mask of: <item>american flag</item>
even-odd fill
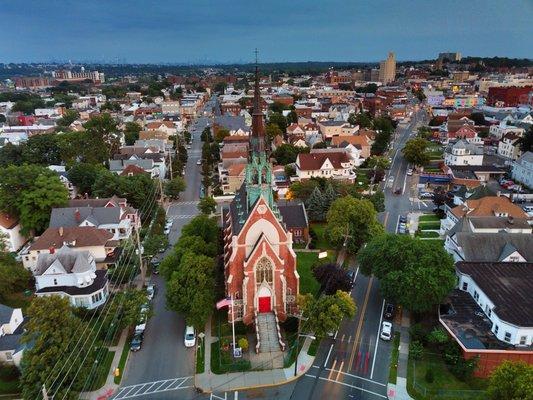
[[[221,300],[216,303],[216,308],[219,309],[224,308],[222,307],[230,306],[232,302],[231,298],[228,297]]]

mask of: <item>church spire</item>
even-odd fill
[[[257,57],[257,48],[255,52],[256,57],[255,72],[254,97],[253,101],[252,122],[252,131],[250,143],[250,148],[251,154],[259,155],[265,153],[266,146],[265,145],[265,136],[261,103],[261,98],[259,84],[259,71]]]

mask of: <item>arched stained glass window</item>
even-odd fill
[[[265,282],[272,285],[273,277],[273,268],[271,262],[266,257],[262,257],[259,261],[256,266],[256,283],[259,284],[265,281]]]

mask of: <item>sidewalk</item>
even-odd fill
[[[312,340],[307,337],[298,356],[298,367],[297,376],[294,376],[294,363],[287,368],[257,371],[248,371],[242,372],[221,374],[219,375],[211,373],[210,363],[211,353],[211,344],[219,339],[211,337],[211,324],[210,320],[206,326],[205,337],[205,368],[204,373],[195,375],[195,386],[205,392],[220,391],[241,390],[247,388],[252,388],[274,386],[284,384],[296,379],[306,373],[311,367],[314,361],[315,357],[307,354],[310,345]]]
[[[409,332],[410,324],[410,315],[408,311],[404,309],[403,311],[400,332],[400,346],[397,371],[397,377],[396,384],[389,383],[387,389],[387,395],[389,399],[400,400],[413,400],[407,391],[407,374],[410,338]]]
[[[99,389],[95,391],[89,392],[84,392],[80,394],[80,398],[86,400],[103,400],[111,398],[113,394],[120,385],[114,384],[114,370],[118,367],[124,345],[128,338],[128,328],[125,328],[121,333],[119,341],[117,345],[109,347],[109,351],[115,351],[114,357],[112,361],[110,370],[107,377],[105,384]],[[125,371],[120,371],[122,375]]]

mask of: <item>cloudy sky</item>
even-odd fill
[[[442,51],[459,51],[464,55],[524,57],[533,58],[533,0],[282,0],[160,0],[156,1],[140,0],[1,0],[0,5],[0,62],[48,61],[53,60],[93,61],[160,62],[248,62],[253,60],[253,48],[258,47],[261,61],[375,61],[385,58],[387,51],[395,51],[399,60],[409,60],[433,58]]]

